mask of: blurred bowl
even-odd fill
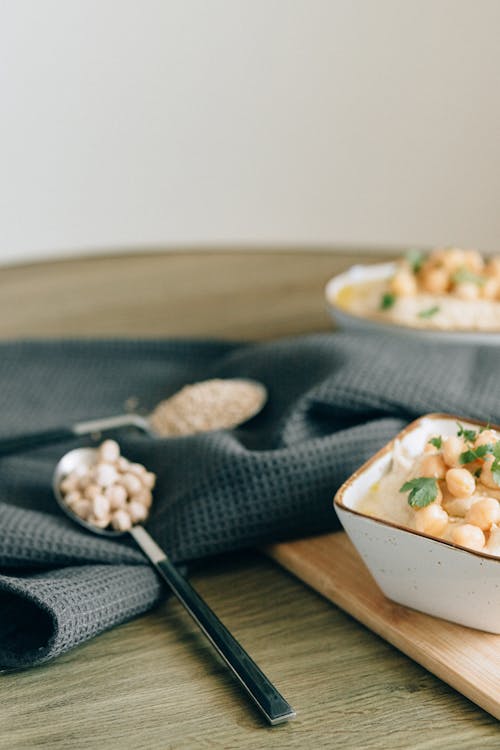
[[[431,434],[455,435],[457,419],[467,428],[485,427],[487,423],[441,414],[429,414],[413,422],[368,461],[345,482],[335,495],[334,506],[343,526],[381,590],[388,598],[398,603],[440,618],[500,635],[500,558],[461,547],[445,540],[420,533],[393,523],[372,517],[358,511],[356,507],[369,490],[390,468],[395,441],[399,440],[402,447],[413,457],[420,453]],[[492,424],[492,429],[500,430]]]
[[[496,331],[462,330],[440,330],[414,327],[406,325],[382,321],[352,313],[345,309],[339,302],[340,294],[349,287],[366,282],[387,280],[394,275],[397,263],[393,262],[368,265],[355,265],[344,272],[331,278],[325,288],[325,297],[329,314],[339,328],[348,331],[370,333],[379,333],[403,336],[427,342],[431,341],[444,344],[473,345],[500,345],[500,329]]]

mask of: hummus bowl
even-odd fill
[[[393,309],[383,310],[379,303],[384,289],[388,288],[399,268],[398,261],[353,266],[346,271],[330,279],[325,288],[325,297],[328,313],[339,328],[353,332],[378,333],[409,336],[415,339],[464,345],[500,345],[500,302],[483,299],[471,300],[462,300],[450,294],[442,295],[417,294],[410,299],[398,300]]]
[[[401,453],[416,460],[432,436],[439,435],[444,440],[457,434],[457,419],[461,424],[461,429],[478,433],[485,430],[496,429],[482,422],[443,414],[428,414],[414,421],[368,461],[343,484],[335,495],[334,507],[343,526],[376,582],[386,597],[395,602],[422,612],[470,627],[500,635],[500,550],[495,555],[488,551],[466,548],[448,539],[417,531],[403,524],[377,517],[366,512],[366,497],[392,470],[394,462]],[[402,497],[397,488],[394,493],[394,501],[400,504]]]

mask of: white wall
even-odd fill
[[[179,0],[0,0],[0,261],[120,246],[269,243],[319,244],[330,243],[422,244],[455,243],[487,249],[500,246],[500,42],[500,2],[494,0]]]

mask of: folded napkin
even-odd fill
[[[500,422],[500,391],[498,385],[500,349],[437,347],[405,341],[334,333],[289,339],[263,344],[244,344],[209,341],[64,341],[7,343],[0,345],[0,434],[4,436],[123,412],[126,399],[135,398],[145,413],[186,384],[214,377],[246,376],[262,381],[269,389],[269,401],[261,414],[239,429],[168,439],[152,438],[130,430],[119,432],[123,455],[144,464],[158,475],[154,506],[147,527],[174,560],[183,563],[234,550],[335,529],[338,525],[331,498],[341,482],[410,420],[427,411],[447,411]],[[152,608],[165,592],[154,571],[131,541],[113,541],[92,535],[73,524],[58,509],[51,492],[51,474],[59,456],[79,443],[73,441],[0,459],[0,668],[12,668],[42,663],[110,627]]]

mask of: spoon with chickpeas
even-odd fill
[[[215,430],[234,428],[256,416],[263,408],[267,400],[267,390],[263,384],[248,378],[217,379],[216,378],[188,385],[169,398],[159,403],[149,416],[142,416],[132,413],[80,422],[67,426],[0,439],[0,456],[8,455],[82,436],[112,431],[128,427],[134,427],[154,437],[170,437],[186,435]]]
[[[156,476],[139,463],[131,462],[121,455],[118,443],[107,439],[97,448],[79,448],[66,453],[59,461],[54,471],[52,484],[55,497],[62,510],[73,520],[91,532],[113,538],[130,534],[151,564],[204,633],[270,724],[275,725],[295,718],[295,711],[279,692],[221,621],[174,565],[141,524],[147,519],[152,505]]]

